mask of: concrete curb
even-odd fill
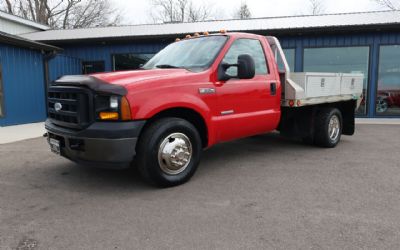
[[[356,120],[356,124],[377,125],[400,125],[400,119],[394,118],[357,118]]]

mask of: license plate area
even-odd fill
[[[56,154],[60,155],[60,150],[61,146],[60,146],[61,144],[59,140],[52,138],[50,138],[49,141],[51,151]]]

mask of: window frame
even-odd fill
[[[362,44],[358,45],[347,45],[325,46],[306,46],[302,47],[301,56],[301,72],[304,72],[305,50],[308,49],[313,49],[334,48],[356,48],[363,47],[368,48],[368,76],[366,96],[367,97],[366,104],[365,113],[361,114],[362,113],[356,113],[356,117],[359,117],[364,118],[368,117],[371,112],[370,107],[370,103],[372,95],[373,95],[372,88],[373,85],[371,80],[373,75],[372,69],[372,63],[374,55],[373,54],[373,45],[371,44]],[[375,115],[375,111],[373,111],[372,115]]]
[[[232,42],[227,50],[223,56],[219,64],[219,66],[223,63],[226,56],[229,52],[234,44],[236,42],[239,40],[253,40],[258,41],[260,45],[263,52],[264,58],[265,60],[267,73],[265,74],[257,74],[256,72],[255,76],[267,76],[271,75],[271,71],[269,65],[269,61],[267,57],[265,49],[266,49],[263,43],[258,39],[253,38],[249,38],[241,37],[242,38],[238,38],[233,41]]]

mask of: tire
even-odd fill
[[[192,124],[185,120],[177,118],[162,118],[154,122],[148,127],[144,131],[139,140],[137,150],[136,163],[141,176],[150,183],[160,187],[169,187],[179,185],[188,181],[194,174],[200,162],[202,151],[202,145],[200,136],[198,131]]]
[[[320,109],[315,120],[315,128],[314,141],[315,145],[322,147],[328,148],[332,148],[336,147],[339,142],[341,138],[343,121],[341,113],[338,109],[334,108],[324,108]]]
[[[389,107],[387,100],[383,99],[385,98],[379,97],[378,98],[376,102],[376,112],[379,113],[383,113],[387,112],[387,111]]]

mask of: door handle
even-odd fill
[[[275,96],[277,91],[277,88],[276,83],[270,83],[270,90],[271,96]]]

